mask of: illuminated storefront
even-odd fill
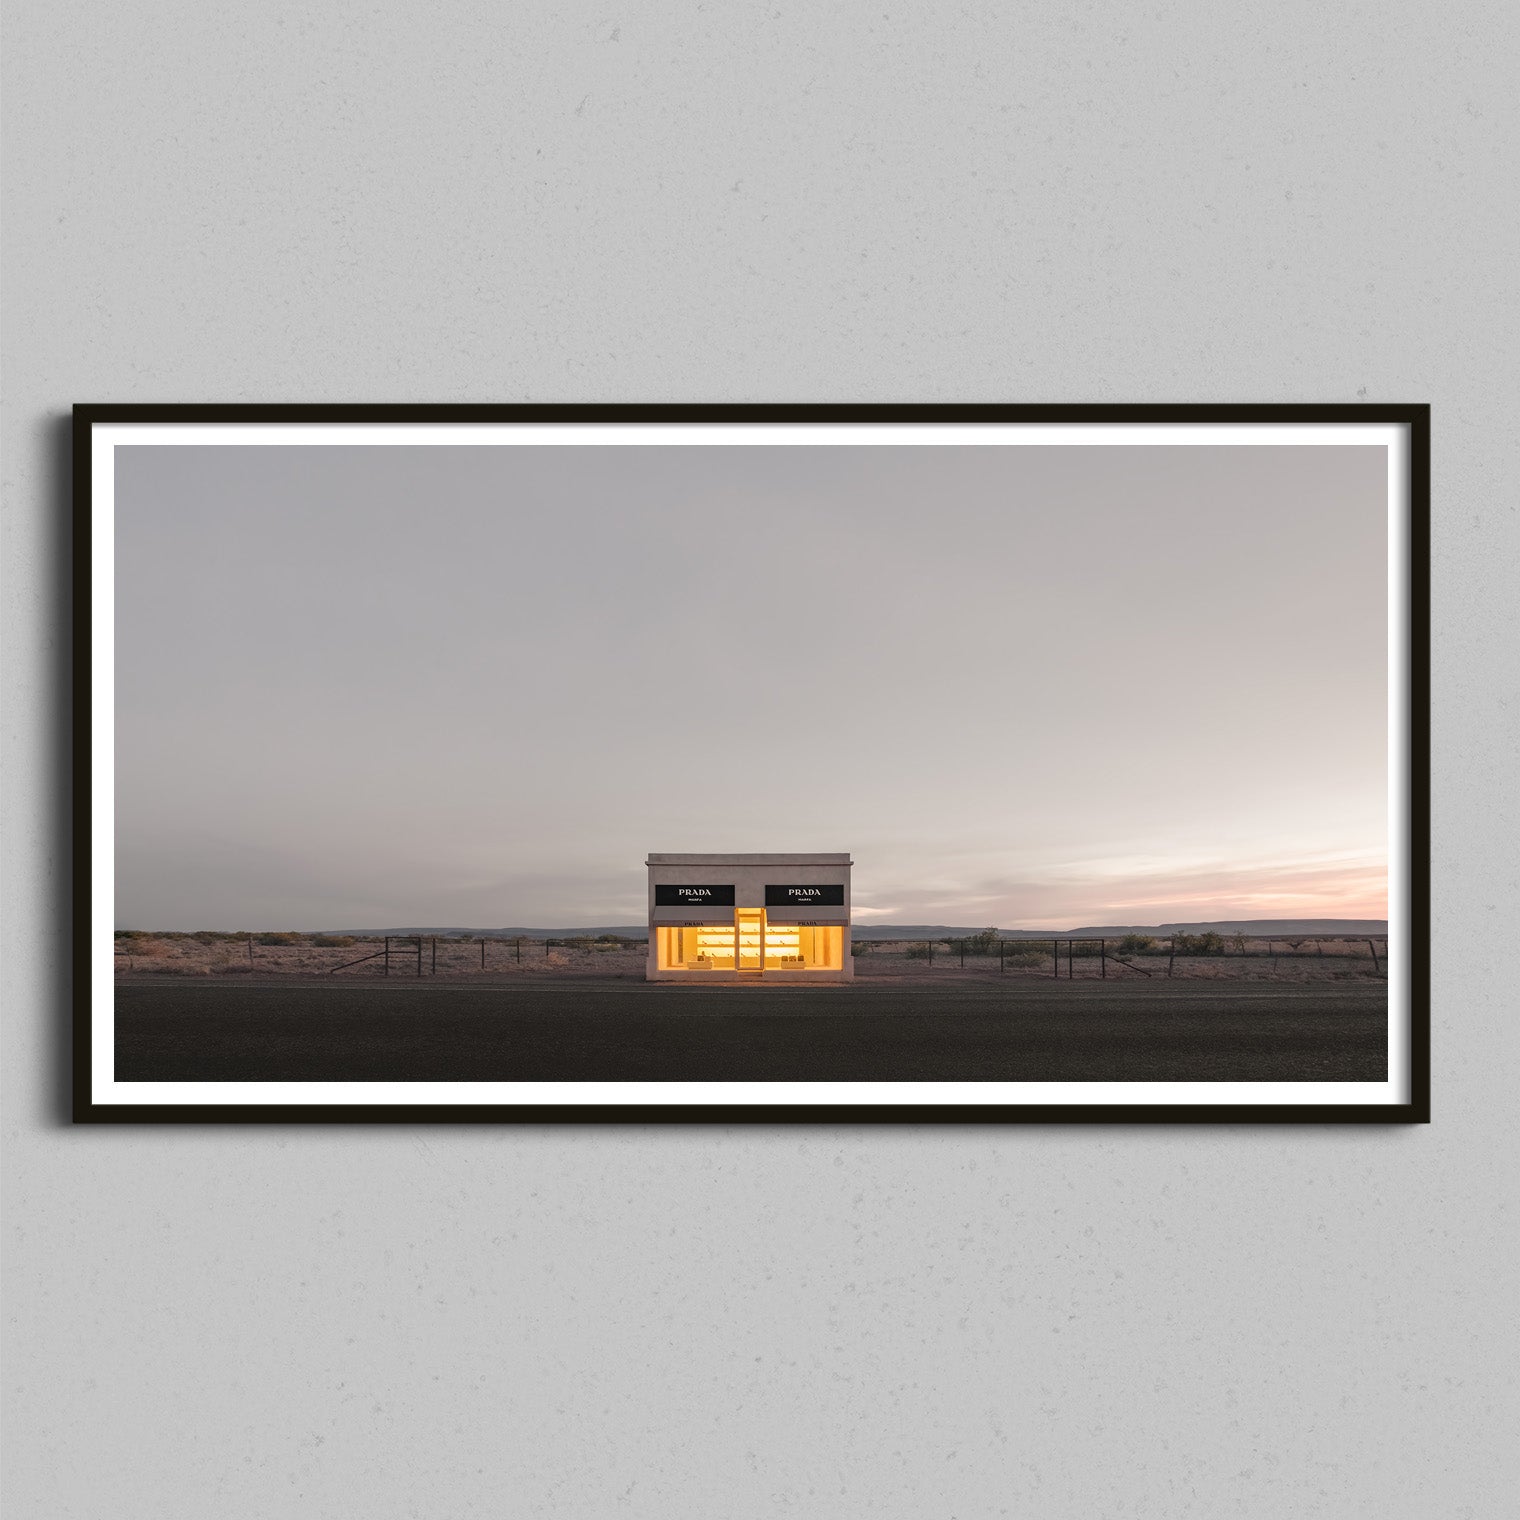
[[[854,974],[849,942],[849,886],[851,861],[848,854],[652,854],[648,857],[650,934],[647,976],[652,980],[746,981],[750,980],[841,981]]]

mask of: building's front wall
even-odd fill
[[[854,974],[849,942],[850,856],[843,854],[775,855],[649,855],[649,940],[647,975],[650,980],[735,981],[844,981]]]

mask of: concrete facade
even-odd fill
[[[649,980],[718,982],[842,982],[854,976],[849,939],[851,858],[847,853],[649,854],[648,859],[649,949],[646,974]]]

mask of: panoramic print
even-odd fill
[[[1375,413],[1315,422],[1244,408],[1238,417],[1046,421],[1009,408],[972,416],[674,409],[329,417],[320,409],[101,409],[83,421],[93,540],[91,883],[81,973],[82,1117],[963,1117],[1412,1116],[1420,1084],[1417,811],[1410,420]]]

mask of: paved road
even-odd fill
[[[674,988],[634,981],[454,982],[343,986],[329,982],[143,981],[117,987],[117,1077],[127,1081],[665,1080],[1380,1081],[1386,1078],[1386,988],[1381,984],[1265,984],[1225,986],[1017,982],[989,987],[862,984],[839,988]]]

